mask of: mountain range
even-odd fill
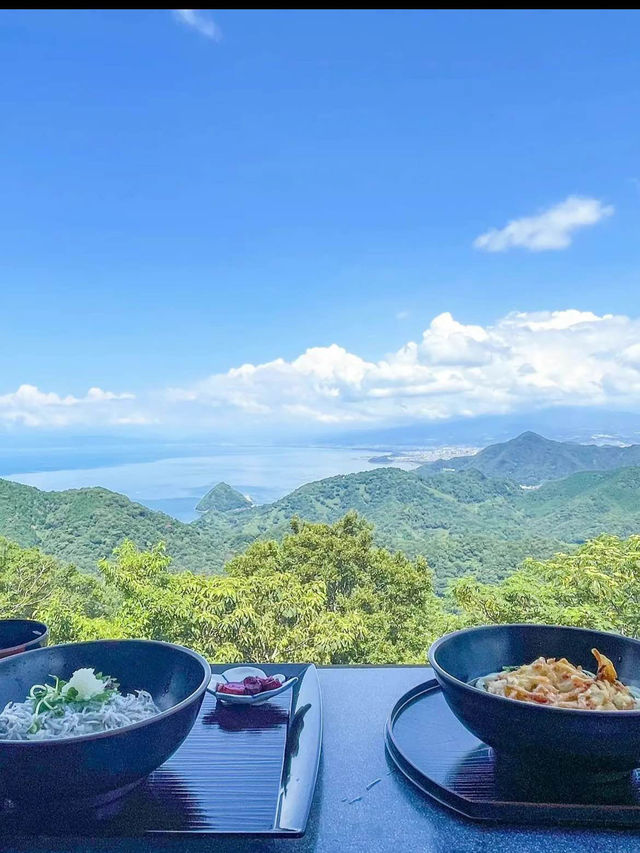
[[[438,460],[421,466],[417,472],[425,476],[433,471],[477,469],[488,476],[508,477],[521,484],[535,485],[551,479],[559,479],[581,471],[603,471],[640,465],[640,444],[625,446],[583,444],[550,440],[528,430],[507,442],[491,445],[473,455],[460,456],[449,460]]]
[[[448,580],[472,570],[485,580],[495,580],[517,567],[525,556],[542,558],[604,532],[625,536],[640,531],[640,446],[620,447],[585,445],[551,441],[533,433],[525,433],[510,441],[488,447],[475,455],[426,464],[414,471],[386,468],[328,478],[302,486],[274,503],[257,506],[227,484],[218,484],[197,504],[202,516],[188,525],[142,506],[102,487],[50,492],[0,479],[0,534],[23,545],[38,545],[42,550],[90,571],[126,537],[145,548],[163,539],[177,567],[208,573],[219,572],[226,561],[257,538],[277,538],[287,533],[291,517],[331,523],[353,508],[374,524],[376,541],[388,548],[427,556],[442,591]]]

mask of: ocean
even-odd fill
[[[92,453],[88,467],[80,467],[89,461],[85,453],[73,453],[68,447],[57,456],[49,451],[45,463],[32,453],[22,457],[3,453],[0,457],[0,477],[47,490],[59,490],[97,486],[121,493],[153,510],[160,510],[182,521],[192,521],[198,514],[194,508],[202,496],[219,481],[224,481],[259,504],[272,502],[306,483],[332,476],[374,469],[380,465],[369,461],[373,457],[379,457],[380,449],[319,447],[220,446],[207,449],[206,455],[178,456],[174,454],[165,458],[148,459],[149,449],[145,448],[142,460],[135,461],[135,448],[128,448],[125,453],[106,455],[103,461],[116,464],[102,464],[98,455]],[[401,460],[392,464],[408,469],[415,467],[415,463]],[[160,446],[155,455],[162,454]],[[54,467],[56,459],[60,467]],[[25,463],[19,471],[21,461]]]

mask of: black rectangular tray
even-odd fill
[[[317,672],[312,664],[257,664],[268,674],[283,673],[288,677],[296,675],[299,679],[292,689],[264,704],[252,706],[224,705],[207,692],[192,732],[173,756],[133,790],[80,809],[68,803],[63,813],[42,811],[21,814],[5,807],[0,813],[0,845],[10,839],[122,838],[239,835],[299,837],[304,833],[316,783],[322,740],[322,704]],[[213,671],[222,672],[228,665],[214,664]]]

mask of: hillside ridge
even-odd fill
[[[289,532],[292,516],[315,522],[333,523],[352,508],[373,524],[376,543],[396,551],[426,556],[435,571],[440,590],[451,579],[472,570],[485,580],[496,580],[517,567],[525,556],[544,558],[605,532],[624,537],[640,531],[640,465],[604,470],[582,470],[560,479],[549,478],[534,489],[509,476],[486,473],[474,464],[455,469],[449,459],[441,468],[431,465],[410,471],[389,467],[332,477],[303,485],[274,503],[257,506],[226,483],[217,484],[198,505],[210,506],[190,525],[129,500],[126,496],[99,487],[50,492],[0,479],[0,534],[24,546],[36,545],[46,552],[89,572],[127,537],[143,549],[164,540],[176,567],[209,574],[221,571],[226,561],[258,539],[281,538]],[[475,457],[513,462],[514,448],[533,447],[562,456],[579,448],[573,465],[586,461],[579,449],[597,447],[554,442],[526,432],[509,443],[490,446]]]
[[[417,472],[423,476],[429,476],[432,471],[476,469],[487,475],[508,477],[523,485],[539,485],[547,480],[560,479],[582,471],[602,471],[640,465],[640,444],[623,446],[611,445],[579,444],[572,442],[561,442],[546,438],[532,431],[525,431],[514,438],[502,443],[490,445],[475,454],[426,463],[418,468]]]

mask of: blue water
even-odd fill
[[[58,490],[94,486],[101,486],[126,495],[131,499],[184,521],[190,521],[197,516],[195,506],[202,496],[216,483],[223,481],[249,496],[257,503],[267,503],[277,499],[306,483],[334,475],[369,470],[378,466],[369,462],[369,458],[380,454],[379,449],[308,447],[221,447],[209,449],[206,455],[178,456],[130,461],[129,456],[136,457],[134,448],[117,458],[117,464],[100,464],[114,460],[113,456],[102,459],[92,453],[89,467],[78,467],[88,460],[81,452],[78,456],[67,449],[57,457],[62,467],[54,468],[56,455],[49,453],[43,462],[33,456],[21,458],[27,465],[18,471],[21,456],[0,456],[0,476],[45,490]]]

